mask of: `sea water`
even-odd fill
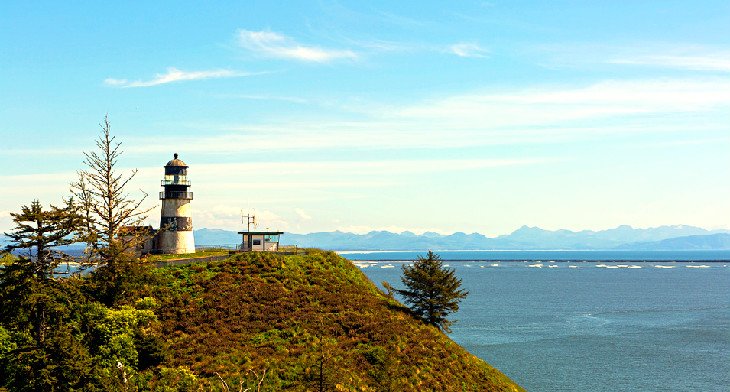
[[[471,292],[453,318],[459,321],[452,327],[451,338],[502,371],[529,391],[730,391],[730,262],[692,262],[660,261],[660,256],[643,255],[640,259],[654,261],[610,262],[605,256],[599,261],[557,261],[575,259],[574,255],[553,255],[525,261],[496,261],[482,253],[470,258],[458,258],[448,252],[441,252],[445,259],[462,261],[445,261],[463,281],[462,287]],[[387,262],[370,263],[355,261],[376,284],[385,281],[400,288],[401,264],[388,252]],[[688,260],[709,260],[706,253]],[[377,260],[372,252],[359,260]],[[683,259],[674,254],[672,260]],[[389,264],[396,268],[381,268]]]
[[[624,250],[503,250],[475,251],[471,250],[463,251],[434,251],[445,260],[516,260],[520,261],[527,260],[538,260],[547,261],[551,260],[608,261],[630,260],[635,261],[697,261],[710,260],[714,261],[723,260],[730,262],[730,250],[701,250],[679,251],[646,251]],[[341,255],[351,260],[411,260],[424,255],[425,251],[340,251]]]

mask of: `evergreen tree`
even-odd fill
[[[429,250],[425,258],[420,256],[412,266],[404,265],[401,279],[406,289],[397,291],[403,297],[414,313],[428,323],[437,327],[446,332],[450,332],[450,325],[454,323],[445,318],[450,314],[458,311],[460,301],[468,295],[468,291],[460,289],[461,279],[456,278],[454,269],[444,268],[440,257]]]
[[[10,214],[15,225],[14,231],[4,234],[10,238],[10,244],[5,247],[8,252],[20,250],[24,250],[22,256],[0,270],[0,324],[15,325],[18,329],[30,331],[38,345],[44,343],[49,321],[54,317],[56,305],[50,299],[57,285],[53,280],[53,271],[61,261],[70,257],[53,248],[73,243],[72,234],[78,225],[78,216],[72,200],[68,200],[65,207],[51,206],[50,210],[44,210],[39,200],[34,200],[29,206],[21,206],[21,212]]]
[[[10,238],[10,244],[5,247],[8,252],[16,250],[25,250],[23,257],[17,262],[26,263],[31,272],[40,279],[48,279],[60,262],[70,257],[52,248],[74,243],[73,233],[77,230],[80,218],[72,200],[68,200],[64,207],[51,206],[49,210],[44,210],[39,200],[34,200],[29,206],[21,206],[21,212],[10,214],[15,225],[14,231],[4,234]]]
[[[90,367],[89,357],[82,345],[74,336],[77,325],[71,321],[78,309],[74,304],[82,298],[81,292],[67,290],[70,286],[64,280],[54,279],[53,272],[60,262],[71,257],[54,248],[72,243],[80,219],[72,200],[68,200],[63,207],[52,206],[45,210],[39,201],[35,200],[28,206],[22,206],[20,212],[10,214],[15,225],[14,231],[4,234],[11,239],[6,251],[21,251],[19,256],[0,269],[0,331],[6,348],[0,357],[0,385],[17,391],[57,390],[60,386],[81,388],[86,382],[82,379]]]

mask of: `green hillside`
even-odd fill
[[[498,371],[461,348],[433,326],[426,325],[395,300],[380,292],[355,265],[331,252],[312,250],[303,255],[287,256],[268,253],[249,253],[214,262],[177,260],[170,263],[191,263],[159,266],[159,260],[145,263],[133,259],[113,267],[103,266],[89,274],[57,278],[38,277],[30,261],[18,258],[0,267],[0,392],[7,391],[246,391],[518,391],[523,390]]]
[[[458,391],[518,391],[522,389],[497,370],[467,352],[434,327],[428,326],[412,317],[406,308],[383,294],[350,262],[330,252],[310,251],[307,255],[287,256],[259,253],[238,255],[227,261],[160,268],[153,273],[160,278],[153,291],[160,302],[156,311],[162,334],[167,341],[169,354],[163,366],[174,369],[189,368],[190,372],[177,370],[157,377],[168,379],[163,383],[200,384],[211,387],[235,390],[260,387],[263,391],[286,390],[416,391],[431,390]]]

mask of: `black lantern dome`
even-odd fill
[[[183,167],[187,168],[188,166],[185,162],[179,159],[178,158],[178,154],[174,152],[174,159],[167,162],[166,167]]]

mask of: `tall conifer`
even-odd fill
[[[456,277],[453,269],[444,268],[440,257],[430,250],[425,258],[420,256],[412,266],[403,265],[403,275],[401,279],[407,289],[398,291],[415,314],[426,322],[450,333],[450,326],[454,323],[446,318],[449,314],[458,311],[460,301],[468,295],[467,291],[460,288],[462,280]]]
[[[74,241],[72,234],[76,232],[80,218],[72,200],[66,201],[66,205],[62,207],[51,206],[46,211],[38,200],[34,200],[29,206],[22,206],[20,212],[10,214],[15,227],[10,233],[4,233],[10,240],[10,244],[6,246],[6,251],[25,250],[19,262],[28,263],[34,275],[42,279],[48,278],[61,261],[69,256],[53,248],[70,244]]]

